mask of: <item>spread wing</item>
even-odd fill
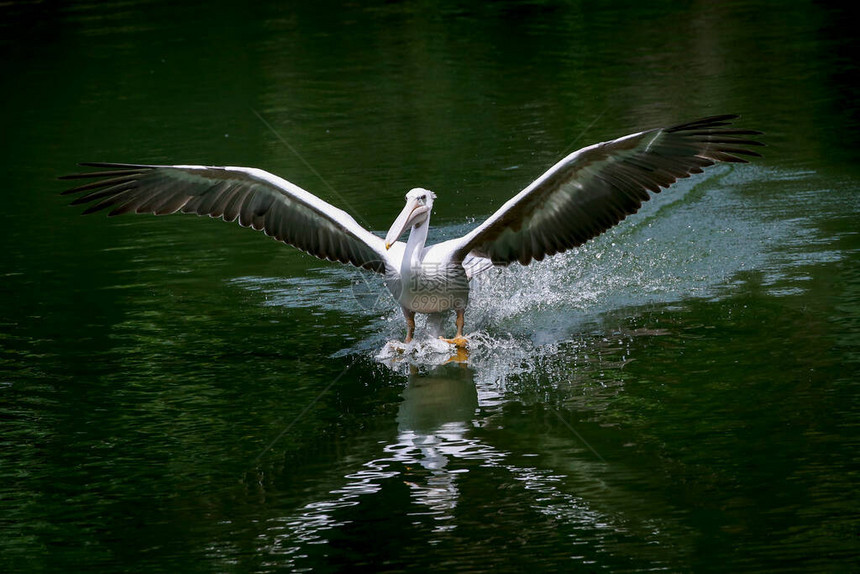
[[[62,179],[96,179],[69,190],[63,194],[82,193],[71,204],[89,204],[84,214],[110,209],[110,216],[128,213],[149,213],[160,215],[178,212],[202,215],[238,222],[241,226],[255,229],[317,257],[382,272],[388,259],[383,240],[361,226],[348,214],[295,185],[266,171],[243,167],[167,166],[83,162],[82,166],[104,168],[100,171],[63,176]]]
[[[650,197],[649,192],[659,193],[680,178],[684,178],[718,162],[747,162],[742,156],[760,156],[748,147],[764,145],[749,138],[762,132],[729,128],[736,115],[710,117],[673,127],[653,129],[584,148],[567,156],[504,205],[482,224],[465,236],[456,241],[455,258],[462,260],[468,255],[487,258],[497,265],[507,265],[515,261],[526,264],[580,245],[605,231],[639,209]]]

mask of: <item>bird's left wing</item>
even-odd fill
[[[736,116],[724,114],[673,127],[653,129],[584,148],[567,156],[504,205],[493,215],[467,235],[452,242],[453,258],[462,262],[468,255],[487,258],[497,265],[507,265],[515,261],[525,264],[582,244],[605,231],[639,209],[642,203],[650,198],[649,191],[656,193],[670,186],[679,178],[684,178],[718,162],[747,162],[741,156],[760,156],[747,147],[763,145],[747,137],[761,132],[727,127]]]
[[[242,167],[168,166],[82,162],[82,166],[100,168],[104,170],[63,176],[62,180],[97,178],[92,182],[67,190],[64,194],[85,193],[73,200],[72,205],[89,204],[85,214],[110,208],[109,216],[131,213],[171,214],[176,212],[197,214],[237,222],[242,226],[264,231],[268,235],[322,259],[337,261],[380,272],[385,272],[386,252],[383,239],[362,227],[350,215],[297,186],[264,170]]]

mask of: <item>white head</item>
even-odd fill
[[[406,204],[404,208],[395,220],[386,236],[385,243],[386,249],[389,249],[407,229],[412,229],[417,228],[426,223],[429,219],[432,208],[433,201],[436,197],[435,193],[426,189],[420,188],[415,188],[406,193]]]

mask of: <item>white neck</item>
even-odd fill
[[[423,256],[424,247],[427,239],[429,227],[429,219],[416,226],[412,226],[406,245],[401,266],[401,276],[405,277],[410,275],[410,270],[414,267],[420,266]]]

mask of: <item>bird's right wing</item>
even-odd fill
[[[84,214],[111,208],[110,215],[129,213],[171,214],[177,212],[190,213],[237,222],[242,226],[264,231],[268,235],[322,259],[337,261],[384,273],[388,257],[383,240],[358,224],[350,215],[295,185],[266,171],[245,167],[167,166],[102,163],[82,163],[83,166],[101,168],[105,170],[63,176],[62,179],[97,179],[69,190],[63,194],[85,193],[74,200],[71,204],[90,204]]]
[[[507,265],[515,261],[525,264],[577,246],[602,233],[639,209],[642,203],[650,198],[649,191],[657,193],[673,184],[678,178],[684,178],[718,162],[747,162],[742,156],[760,156],[747,147],[763,145],[747,137],[761,132],[726,127],[736,115],[710,117],[678,126],[648,130],[584,148],[567,156],[504,205],[487,220],[465,236],[452,242],[454,259],[463,261],[468,255],[490,259],[495,265]]]

